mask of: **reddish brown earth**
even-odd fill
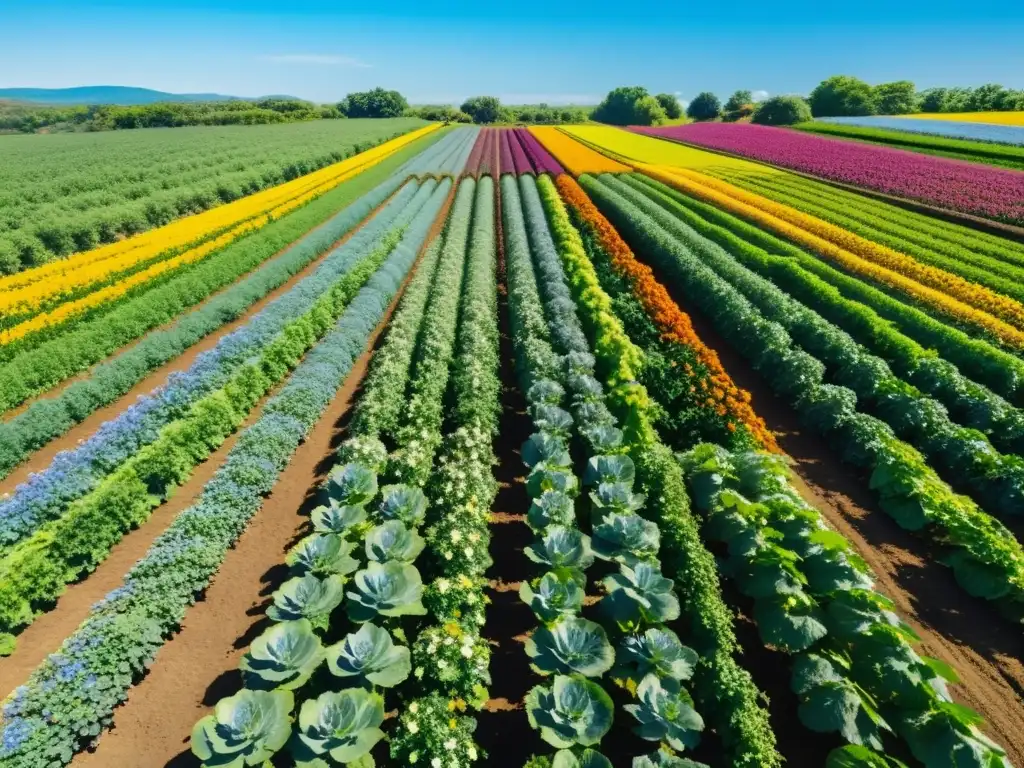
[[[952,571],[938,562],[939,553],[925,541],[902,529],[879,508],[865,478],[840,460],[823,439],[801,425],[794,410],[772,393],[761,377],[715,331],[709,320],[691,313],[694,326],[703,341],[718,352],[723,366],[738,386],[752,393],[754,408],[776,434],[781,448],[792,458],[797,488],[807,501],[817,507],[829,524],[849,539],[874,572],[878,589],[894,601],[900,614],[923,639],[916,650],[952,665],[962,681],[950,688],[955,700],[978,711],[986,719],[985,731],[1006,750],[1013,765],[1024,765],[1024,643],[1020,630],[984,601],[970,596],[954,581]],[[780,750],[791,734],[794,749],[815,736],[798,726],[793,708],[781,711],[772,707],[773,725],[780,736]],[[781,686],[788,683],[788,677],[775,674],[764,664],[741,660],[770,697],[792,698]],[[785,662],[779,655],[763,652],[746,644],[750,658],[775,657],[776,666]],[[666,283],[677,302],[683,298]],[[752,634],[739,627],[741,638]],[[690,312],[683,300],[680,307]]]

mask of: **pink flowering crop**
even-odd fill
[[[557,161],[526,128],[516,128],[514,131],[533,168],[535,173],[549,173],[555,175],[564,173],[564,169]]]
[[[516,173],[512,151],[510,143],[510,132],[496,128],[500,149],[500,157],[499,162],[501,174],[510,173]]]
[[[1016,224],[1024,224],[1024,172],[996,168],[891,148],[816,136],[783,128],[743,124],[701,123],[670,127],[632,127],[633,131],[724,151],[832,180],[965,213]]]

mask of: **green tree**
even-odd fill
[[[689,104],[687,108],[687,115],[694,120],[710,120],[718,117],[721,112],[721,104],[717,96],[709,92],[702,92],[695,97]]]
[[[876,114],[872,86],[852,76],[838,75],[824,80],[810,93],[809,102],[814,117],[833,116],[855,116]]]
[[[673,120],[680,118],[682,115],[682,107],[678,99],[672,94],[663,93],[658,94],[654,97],[661,106],[667,118]]]
[[[340,112],[351,118],[377,118],[398,117],[405,113],[409,106],[404,96],[396,91],[388,91],[379,87],[369,91],[352,93],[337,105]]]
[[[593,112],[592,117],[596,121],[614,125],[625,125],[636,124],[636,105],[639,100],[650,95],[646,89],[641,86],[617,87],[611,91]]]
[[[918,94],[920,110],[926,113],[935,113],[942,112],[948,92],[947,88],[930,88]]]
[[[503,112],[500,101],[497,97],[489,96],[478,96],[467,99],[461,106],[461,111],[470,115],[475,123],[486,124],[497,122],[501,117]]]
[[[646,96],[637,100],[634,105],[634,119],[633,124],[646,126],[663,124],[666,120],[666,112],[658,99],[652,96]]]
[[[973,90],[970,100],[970,111],[997,111],[1002,109],[1003,99],[1006,93],[1005,89],[1000,84],[985,84]]]
[[[811,110],[805,99],[798,96],[776,96],[759,103],[753,113],[752,122],[764,125],[791,125],[802,122],[806,122],[812,119]]]
[[[875,104],[876,112],[881,115],[901,115],[918,111],[918,103],[915,85],[911,82],[907,80],[881,84],[873,88],[873,99]]]
[[[725,112],[736,112],[740,110],[745,106],[753,103],[753,98],[751,90],[737,90],[729,97],[724,106]]]

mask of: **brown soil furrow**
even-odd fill
[[[900,613],[923,639],[916,650],[951,664],[962,680],[950,688],[955,700],[978,711],[986,721],[985,731],[1005,749],[1013,765],[1024,765],[1024,646],[1019,629],[999,615],[992,605],[968,595],[956,582],[951,571],[937,560],[942,555],[925,541],[902,529],[879,508],[865,478],[841,461],[825,441],[801,425],[795,411],[773,393],[754,369],[719,336],[708,319],[690,310],[683,298],[660,273],[660,278],[684,310],[690,312],[694,327],[704,342],[718,353],[723,366],[738,386],[749,391],[756,411],[776,434],[780,446],[792,458],[797,488],[836,530],[848,538],[875,573],[879,590],[894,601]],[[778,688],[787,680],[768,674],[762,664],[750,664],[748,659],[744,664],[769,697],[791,698],[789,692]],[[776,718],[773,710],[773,724],[780,735],[795,728],[801,730],[792,711],[784,721]],[[795,733],[792,743],[800,743],[800,733]]]
[[[78,754],[71,765],[79,767],[151,768],[155,766],[199,766],[199,762],[189,751],[191,727],[221,698],[236,693],[242,685],[237,665],[250,644],[268,625],[264,613],[270,594],[288,577],[284,554],[303,534],[319,487],[334,463],[334,452],[343,435],[347,414],[355,400],[375,347],[401,294],[401,290],[372,336],[367,350],[356,362],[338,394],[278,480],[276,486],[224,562],[200,600],[186,613],[181,629],[160,650],[146,676],[132,688],[125,703],[115,711],[112,731],[102,734],[94,750]]]
[[[114,418],[143,395],[164,384],[170,374],[188,369],[199,355],[215,347],[223,336],[242,327],[271,302],[286,293],[299,282],[313,273],[332,251],[347,241],[384,205],[389,201],[390,197],[320,256],[280,286],[252,304],[239,318],[218,328],[197,342],[180,355],[150,372],[128,392],[108,405],[97,410],[62,436],[55,439],[33,453],[6,477],[0,480],[0,494],[9,493],[32,473],[45,469],[59,452],[73,449],[81,442],[88,438],[104,423]],[[3,414],[3,420],[7,421],[39,400],[52,398],[75,382],[89,377],[96,365],[48,391]],[[141,338],[121,350],[125,351],[140,343],[152,334],[168,329],[188,313],[199,309],[236,283],[231,283],[169,322],[150,331]],[[286,253],[294,247],[293,243],[277,253],[239,279],[244,279],[269,262]],[[325,226],[325,222],[309,232],[315,232]]]

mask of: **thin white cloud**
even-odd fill
[[[319,54],[286,54],[282,55],[269,55],[261,58],[274,63],[308,65],[333,66],[340,66],[354,68],[371,68],[371,65],[355,57],[339,55]]]
[[[755,103],[763,101],[767,99],[770,94],[765,90],[753,90],[752,93],[752,99]]]

